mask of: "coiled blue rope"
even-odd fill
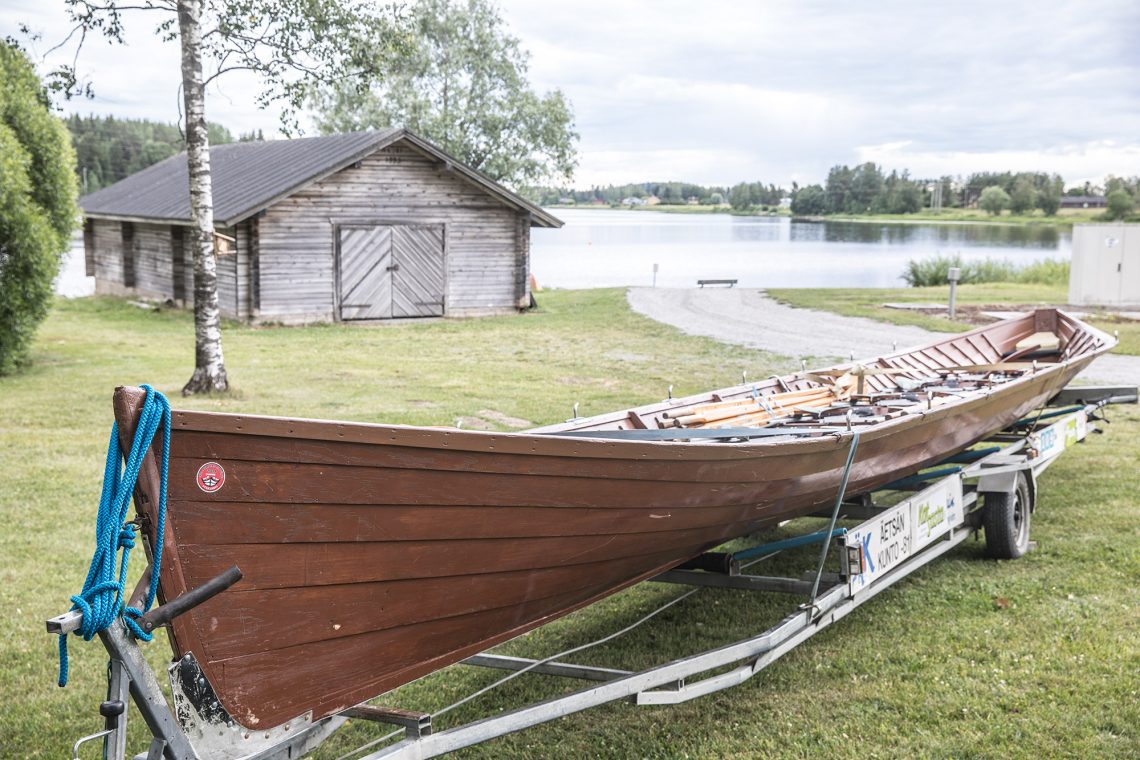
[[[170,441],[170,406],[164,395],[148,385],[142,385],[146,395],[130,451],[125,460],[119,445],[117,425],[112,425],[106,461],[101,499],[96,523],[96,547],[82,591],[71,598],[73,610],[81,610],[83,617],[78,633],[87,641],[112,624],[116,616],[122,615],[124,622],[136,638],[149,642],[152,638],[135,620],[151,607],[156,596],[160,574],[166,511],[166,499]],[[150,581],[143,609],[124,607],[125,584],[130,552],[134,545],[135,527],[126,519],[132,496],[143,460],[160,426],[163,432],[159,500]],[[62,688],[68,681],[67,634],[59,636],[60,667],[58,683]]]

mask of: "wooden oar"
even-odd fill
[[[799,410],[807,410],[822,409],[831,406],[834,400],[833,398],[823,398],[816,400],[807,401],[779,410],[772,410],[777,413],[773,415],[764,411],[718,420],[706,424],[705,427],[716,428],[738,425],[738,426],[761,425],[775,420],[792,416]]]
[[[701,403],[686,407],[665,412],[662,416],[668,418],[676,418],[713,412],[724,409],[733,409],[774,403],[781,404],[803,397],[810,397],[829,392],[829,387],[817,387],[796,391],[792,391],[758,396],[760,404],[756,398],[750,397],[726,401]]]
[[[800,393],[793,396],[788,394],[777,394],[761,397],[759,401],[750,399],[745,402],[733,404],[724,404],[703,406],[692,409],[691,413],[675,416],[678,426],[694,426],[732,418],[745,414],[766,413],[768,409],[779,410],[807,402],[830,398],[832,394],[829,389],[821,388],[808,393]]]

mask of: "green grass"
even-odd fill
[[[1070,266],[1068,261],[1048,258],[1021,265],[1009,261],[996,259],[965,261],[956,253],[951,255],[938,254],[921,259],[910,259],[901,277],[910,287],[926,287],[948,283],[950,268],[959,268],[958,284],[973,284],[1005,282],[1052,285],[1068,285]]]
[[[189,315],[177,312],[147,313],[108,298],[60,302],[39,333],[33,367],[26,374],[0,379],[0,518],[0,694],[0,757],[63,757],[77,736],[99,729],[105,658],[99,645],[72,640],[72,685],[55,688],[55,640],[43,633],[43,619],[66,609],[68,596],[80,588],[89,557],[114,385],[150,381],[180,407],[439,425],[490,410],[544,424],[567,417],[576,399],[583,414],[661,398],[671,382],[678,394],[733,382],[745,368],[752,377],[787,368],[781,359],[682,334],[628,312],[620,290],[543,293],[541,312],[517,317],[365,327],[253,328],[230,325],[225,333],[227,360],[236,392],[225,398],[176,399],[175,392],[188,375],[193,333]],[[744,686],[673,708],[638,708],[623,702],[595,709],[464,752],[465,757],[790,757],[843,755],[949,757],[1120,757],[1140,754],[1140,634],[1135,591],[1140,582],[1139,413],[1129,408],[1112,411],[1115,425],[1066,456],[1041,479],[1043,499],[1033,526],[1041,549],[1016,563],[986,561],[978,544],[968,543],[801,647]],[[575,657],[578,661],[614,667],[642,667],[750,634],[790,609],[789,598],[705,590],[620,641]],[[501,651],[542,657],[618,629],[681,592],[676,587],[644,584],[507,644]],[[384,696],[381,703],[434,710],[495,679],[498,675],[456,666]],[[441,721],[445,725],[581,687],[575,682],[527,675]],[[320,754],[330,759],[381,730],[354,723]],[[170,652],[157,641],[145,649],[156,668]],[[812,563],[807,552],[787,560],[796,572]],[[142,751],[141,721],[134,719],[132,750]]]
[[[970,329],[975,326],[962,321],[952,321],[945,317],[885,307],[883,303],[949,303],[949,285],[883,289],[792,288],[767,290],[768,294],[780,302],[796,307],[816,309],[849,316],[863,317],[899,325],[912,325],[935,331],[954,332]],[[1023,307],[1065,304],[1068,298],[1067,285],[1049,285],[1034,283],[999,282],[995,283],[960,285],[958,289],[958,303],[966,305],[986,305],[1005,311],[1014,306]],[[1111,334],[1118,333],[1119,343],[1113,353],[1140,355],[1140,322],[1114,318],[1099,309],[1088,318],[1089,323]],[[1083,310],[1091,307],[1078,307]]]
[[[949,285],[923,287],[846,289],[830,288],[768,289],[768,294],[782,303],[798,307],[824,310],[848,316],[864,317],[895,324],[919,326],[929,330],[955,332],[973,328],[968,323],[906,310],[883,307],[883,303],[949,303]],[[1064,303],[1067,298],[1066,287],[1035,284],[1002,282],[980,284],[960,285],[956,291],[959,304],[987,305],[1018,304],[1024,305]]]

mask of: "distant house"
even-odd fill
[[[1060,208],[1065,209],[1074,209],[1107,208],[1106,196],[1095,196],[1084,195],[1080,196],[1061,196]]]
[[[561,227],[561,221],[403,128],[320,137],[222,145],[211,148],[219,299],[223,315],[249,321],[311,322],[430,316],[464,316],[506,312],[528,305],[530,227]],[[186,157],[184,152],[80,199],[86,218],[84,233],[87,273],[96,278],[96,292],[175,301],[179,305],[193,304],[193,267],[188,230],[190,219]]]
[[[621,201],[622,205],[633,206],[641,206],[646,204],[645,200],[641,198],[631,196],[626,198]]]

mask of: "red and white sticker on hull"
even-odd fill
[[[225,482],[225,472],[223,467],[217,462],[206,462],[200,466],[197,472],[196,479],[197,485],[204,493],[214,493],[221,489]]]

